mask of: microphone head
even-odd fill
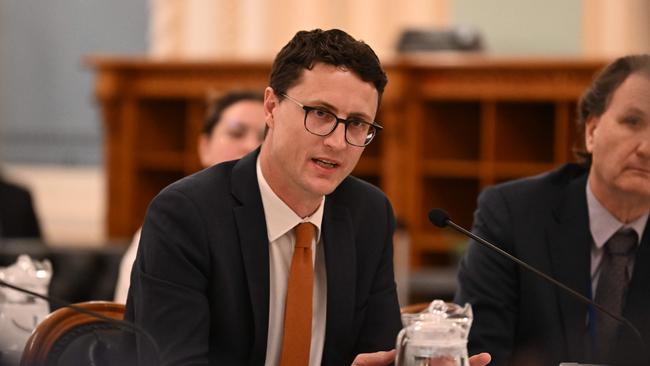
[[[429,212],[428,217],[430,221],[430,222],[439,227],[443,228],[447,226],[449,220],[449,215],[443,210],[439,208],[434,208]]]

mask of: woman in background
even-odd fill
[[[265,124],[264,120],[263,97],[261,93],[246,91],[228,93],[215,101],[209,110],[198,141],[198,151],[200,162],[204,168],[227,161],[239,159],[259,146],[263,140]],[[134,236],[132,243],[121,261],[119,274],[115,292],[115,302],[125,303],[127,297],[130,281],[131,269],[136,256],[140,235],[139,229]]]

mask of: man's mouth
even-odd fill
[[[639,173],[646,174],[650,174],[650,169],[644,168],[646,167],[634,166],[628,166],[627,169],[628,170]]]
[[[312,161],[313,161],[318,165],[325,168],[330,169],[336,168],[339,164],[333,161],[328,160],[324,159],[313,158]]]

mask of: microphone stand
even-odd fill
[[[627,326],[633,332],[640,342],[643,348],[647,348],[644,340],[640,332],[630,321],[623,317],[612,313],[601,305],[588,298],[576,291],[537,269],[524,262],[493,244],[469,231],[452,221],[444,211],[440,209],[433,209],[429,214],[429,218],[432,223],[439,227],[444,227],[448,226],[483,245],[495,251],[505,257],[516,263],[525,269],[533,273],[569,293],[582,302],[586,304],[594,307],[611,318]]]

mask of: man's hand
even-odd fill
[[[359,354],[354,360],[351,366],[384,366],[389,364],[394,361],[396,353],[395,349],[390,351],[383,351],[372,353]],[[469,362],[470,366],[485,366],[491,361],[491,357],[489,353],[480,353],[469,358]]]
[[[480,353],[469,358],[469,362],[470,366],[484,366],[488,364],[491,360],[491,357],[489,353]]]
[[[365,353],[357,355],[353,362],[351,366],[384,366],[389,364],[393,362],[395,358],[396,353],[395,349],[390,351],[383,351],[371,353]]]

